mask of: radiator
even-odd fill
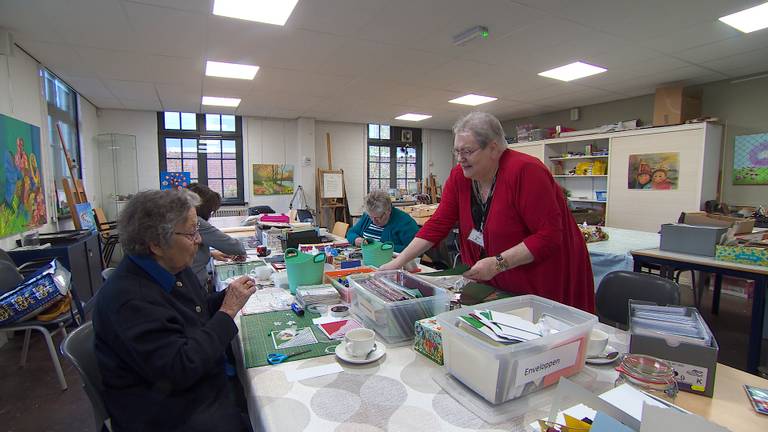
[[[213,217],[241,216],[247,216],[247,208],[243,207],[222,207],[216,211],[213,215]]]

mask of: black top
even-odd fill
[[[103,397],[114,431],[242,431],[240,415],[232,397],[224,370],[224,351],[238,331],[235,322],[226,314],[218,311],[223,299],[224,291],[205,298],[194,273],[188,268],[175,275],[171,275],[150,258],[126,257],[99,291],[93,318],[96,355],[104,387]]]

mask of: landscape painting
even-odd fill
[[[294,165],[267,164],[253,164],[253,195],[271,195],[292,194],[294,191]]]
[[[42,225],[46,223],[46,211],[41,162],[40,128],[4,115],[0,115],[0,140],[3,154],[0,168],[0,237],[5,237],[29,230]]]

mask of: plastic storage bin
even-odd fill
[[[339,292],[342,300],[346,303],[350,303],[351,301],[352,293],[354,289],[352,286],[345,286],[337,280],[340,278],[347,279],[350,277],[365,277],[364,274],[374,272],[374,269],[364,266],[349,269],[330,271],[326,271],[324,274],[324,283],[328,283],[335,287]]]
[[[445,366],[452,375],[491,403],[497,404],[529,394],[557,382],[561,376],[572,376],[583,369],[590,332],[597,321],[597,316],[535,295],[525,295],[480,304],[443,313],[437,316],[438,323],[442,328],[442,338]],[[530,307],[535,323],[545,314],[567,324],[566,328],[542,338],[516,344],[506,345],[483,339],[458,326],[459,316],[468,314],[475,309],[487,309],[500,312],[509,312]]]
[[[361,320],[365,327],[373,329],[383,338],[385,342],[394,344],[414,339],[415,322],[425,318],[432,317],[449,309],[450,298],[447,292],[441,288],[401,270],[376,272],[370,278],[376,278],[385,279],[411,289],[418,289],[424,297],[392,302],[386,301],[359,284],[359,282],[368,278],[349,278],[350,286],[354,288],[351,305],[352,312]]]

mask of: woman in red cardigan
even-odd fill
[[[568,208],[564,193],[545,166],[535,157],[507,149],[502,126],[495,116],[481,112],[471,112],[454,125],[454,152],[459,163],[452,171],[444,186],[441,202],[436,212],[417,234],[415,238],[397,258],[382,268],[388,269],[399,268],[443,239],[458,221],[462,261],[471,267],[463,276],[476,281],[489,281],[490,285],[502,290],[520,294],[534,294],[593,313],[595,301],[593,277],[586,244]]]

